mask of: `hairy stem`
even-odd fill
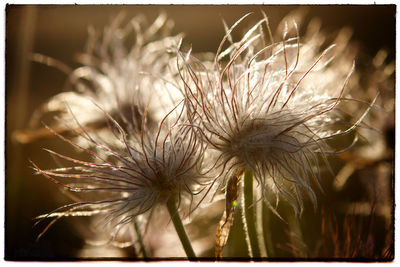
[[[262,202],[262,225],[264,240],[267,256],[267,257],[271,257],[275,256],[275,253],[271,235],[271,225],[270,227],[271,212],[265,203],[266,202]]]
[[[147,258],[147,256],[145,248],[142,237],[139,227],[139,226],[136,219],[133,222],[134,226],[137,236],[140,247],[140,248],[143,258]]]
[[[244,214],[244,218],[245,228],[247,231],[247,236],[249,241],[250,247],[249,252],[250,250],[253,258],[260,258],[260,253],[257,234],[256,227],[255,210],[253,202],[253,173],[249,170],[245,170],[244,175],[244,187],[243,185],[244,203],[243,201],[244,206],[243,210]]]
[[[188,258],[196,258],[196,256],[190,242],[182,223],[181,219],[177,210],[175,202],[173,198],[170,198],[167,203],[167,208],[175,228],[186,254]]]

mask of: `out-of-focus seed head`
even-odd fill
[[[163,80],[174,75],[169,67],[171,56],[168,50],[179,42],[181,35],[170,36],[173,24],[164,14],[160,15],[149,27],[142,16],[135,17],[124,25],[124,16],[122,12],[102,32],[96,31],[93,27],[89,28],[89,36],[85,51],[78,57],[82,66],[72,70],[63,64],[45,56],[37,54],[33,56],[35,60],[50,65],[58,67],[66,72],[69,78],[67,90],[56,95],[40,107],[32,118],[32,129],[16,135],[17,139],[24,143],[39,138],[49,132],[42,130],[40,122],[43,121],[59,133],[69,133],[73,130],[79,130],[80,126],[105,138],[109,135],[109,126],[104,118],[102,109],[112,116],[126,130],[131,132],[140,130],[142,116],[146,109],[148,127],[157,127],[157,123],[176,103],[176,96],[173,92],[172,86]],[[75,122],[78,117],[80,125]]]

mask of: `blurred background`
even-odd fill
[[[238,5],[211,6],[171,5],[166,6],[126,5],[121,6],[39,5],[6,5],[6,163],[5,184],[6,207],[5,222],[5,258],[11,260],[71,259],[86,257],[123,257],[129,255],[129,250],[106,247],[88,247],[80,233],[85,230],[73,223],[75,218],[59,220],[39,241],[34,241],[43,228],[34,227],[33,218],[56,208],[69,200],[55,185],[43,177],[34,175],[28,159],[39,163],[42,169],[54,167],[53,161],[42,148],[53,148],[66,154],[74,151],[55,137],[22,144],[13,139],[13,132],[27,128],[33,111],[42,103],[65,88],[67,76],[55,68],[29,61],[31,53],[40,53],[54,58],[73,68],[78,67],[77,54],[83,50],[87,37],[87,28],[91,25],[99,29],[110,23],[119,12],[125,12],[127,19],[141,13],[151,22],[163,11],[175,22],[174,33],[184,32],[186,42],[191,44],[194,52],[216,51],[224,33],[223,18],[229,26],[248,12],[255,12],[240,27],[247,28],[262,17],[261,10],[267,13],[273,33],[282,18],[292,11],[302,7],[307,13],[304,25],[311,19],[317,17],[321,19],[323,32],[333,35],[343,27],[350,27],[353,31],[352,40],[358,45],[359,56],[356,60],[357,68],[367,73],[359,79],[365,88],[375,88],[375,92],[365,91],[365,100],[370,100],[380,91],[378,103],[385,110],[372,115],[371,123],[381,132],[371,143],[379,143],[379,149],[361,150],[368,146],[361,147],[332,160],[332,167],[339,177],[328,177],[321,182],[326,193],[319,195],[319,209],[307,208],[301,219],[302,241],[307,249],[295,249],[296,242],[287,226],[272,216],[270,221],[271,233],[280,233],[271,236],[274,249],[272,256],[276,258],[300,258],[390,260],[393,256],[393,241],[394,113],[394,69],[396,5],[289,6],[285,5],[274,6]],[[226,254],[247,258],[247,253],[243,236],[233,233],[225,250]],[[191,233],[199,242],[204,239],[205,248],[200,256],[212,258],[214,237],[203,237],[198,233]],[[213,234],[222,211],[218,210],[200,223]],[[240,218],[236,218],[232,232],[241,227]],[[150,246],[158,240],[148,240]],[[380,50],[381,56],[375,57]],[[153,250],[158,250],[155,244]]]

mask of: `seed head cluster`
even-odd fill
[[[48,151],[73,166],[43,170],[33,162],[34,170],[71,191],[90,194],[94,199],[75,202],[39,217],[57,219],[67,216],[87,216],[102,214],[104,222],[117,229],[160,204],[173,200],[177,202],[181,212],[184,206],[190,214],[216,185],[226,187],[226,178],[249,170],[253,172],[259,194],[272,209],[280,199],[287,200],[297,213],[302,211],[305,196],[317,203],[315,188],[319,186],[321,160],[328,167],[326,154],[333,151],[326,141],[350,133],[360,124],[363,116],[355,123],[345,122],[345,112],[338,108],[343,100],[352,101],[351,97],[345,96],[347,84],[354,69],[352,54],[345,52],[348,31],[340,32],[337,38],[338,45],[326,46],[324,38],[317,27],[309,27],[303,39],[300,36],[295,22],[286,22],[279,36],[272,36],[267,17],[258,22],[236,42],[231,34],[247,16],[242,18],[226,31],[213,60],[202,60],[180,48],[180,36],[170,36],[171,29],[169,20],[162,14],[148,29],[142,29],[142,18],[135,18],[123,28],[119,17],[99,36],[91,30],[87,50],[81,57],[83,66],[76,69],[69,76],[74,89],[57,95],[48,101],[38,113],[58,113],[58,121],[49,127],[53,133],[90,157],[87,161]],[[70,140],[63,136],[58,129],[60,125],[74,130],[79,138]],[[126,50],[126,43],[133,38],[135,42]],[[202,196],[193,203],[196,195]]]

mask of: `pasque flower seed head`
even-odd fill
[[[193,128],[179,124],[175,119],[168,121],[169,117],[176,110],[172,110],[161,122],[158,129],[152,131],[144,127],[142,132],[128,139],[125,131],[110,115],[106,114],[107,119],[119,130],[119,146],[113,147],[97,141],[87,133],[81,136],[91,142],[96,151],[102,151],[105,156],[81,146],[55,133],[58,136],[78,149],[87,153],[93,157],[93,161],[83,161],[48,150],[52,154],[57,157],[73,164],[74,166],[48,170],[41,170],[37,165],[33,163],[35,170],[52,181],[63,186],[67,190],[81,194],[88,193],[94,200],[79,202],[67,205],[39,217],[39,219],[52,218],[57,219],[68,216],[90,216],[103,213],[103,222],[117,230],[122,226],[131,221],[137,216],[145,213],[153,208],[159,203],[165,204],[171,198],[180,204],[185,203],[191,210],[194,196],[204,190],[206,181],[203,165],[205,146]]]
[[[125,129],[130,132],[139,130],[141,126],[141,119],[145,109],[147,109],[147,127],[157,127],[157,122],[175,105],[172,94],[168,91],[163,80],[169,75],[173,75],[168,67],[171,57],[167,50],[177,44],[181,36],[170,36],[173,24],[165,14],[161,14],[150,26],[146,26],[146,21],[142,16],[134,17],[125,26],[123,22],[124,16],[122,12],[101,32],[96,31],[93,27],[89,28],[89,36],[86,49],[78,58],[82,66],[72,70],[65,70],[69,77],[67,90],[52,97],[38,109],[32,118],[32,125],[42,121],[60,133],[69,132],[79,130],[75,117],[79,119],[79,123],[90,131],[107,139],[110,131],[101,108],[111,115]],[[22,141],[33,139],[47,133],[35,126],[32,131],[27,131],[31,136],[20,134],[16,137]],[[47,64],[61,67],[62,63],[39,54],[35,54],[34,59]],[[155,95],[159,96],[157,103],[151,100]],[[46,117],[52,116],[50,120]]]
[[[338,135],[349,133],[359,122],[344,128],[341,111],[337,107],[343,98],[347,83],[354,68],[353,59],[336,53],[341,51],[344,47],[334,45],[322,50],[322,43],[309,39],[309,43],[302,43],[295,23],[290,24],[296,35],[288,36],[289,28],[287,23],[280,42],[271,37],[268,46],[263,33],[263,25],[270,32],[266,16],[247,32],[240,41],[233,43],[231,33],[244,18],[235,23],[227,32],[220,45],[213,62],[201,62],[189,53],[180,52],[182,69],[181,74],[186,100],[188,115],[193,125],[201,129],[203,137],[213,149],[219,152],[218,161],[226,177],[247,169],[253,171],[264,199],[274,202],[283,197],[298,211],[302,211],[304,193],[316,204],[316,196],[312,185],[319,185],[319,161],[326,158],[324,153],[330,150],[325,141]],[[339,65],[332,62],[338,61],[343,63]]]

